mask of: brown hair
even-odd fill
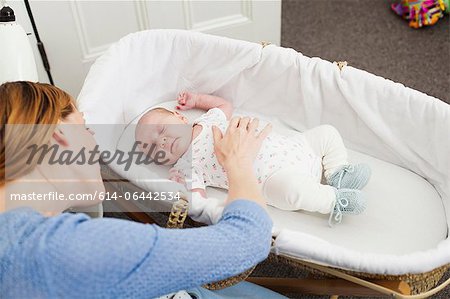
[[[58,122],[68,116],[74,109],[73,99],[70,95],[58,88],[48,84],[23,81],[10,82],[0,85],[0,111],[1,115],[0,142],[0,175],[1,179],[0,186],[4,185],[6,181],[13,180],[31,172],[35,167],[36,163],[26,164],[23,159],[26,155],[27,148],[31,145],[35,145],[40,146],[49,142]],[[6,178],[6,171],[8,174]]]
[[[148,112],[156,112],[169,114],[172,113],[171,111],[165,108],[159,107],[157,108],[152,109]]]

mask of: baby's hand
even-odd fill
[[[181,184],[185,184],[185,180],[184,175],[183,175],[176,169],[175,168],[171,168],[169,171],[169,179],[176,182]]]
[[[179,105],[175,107],[180,110],[189,110],[193,108],[195,108],[195,106],[198,96],[198,94],[193,93],[185,91],[180,93],[177,99]]]

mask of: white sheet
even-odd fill
[[[156,30],[134,34],[121,40],[96,62],[89,74],[79,98],[80,109],[84,111],[88,123],[127,123],[145,109],[166,99],[173,98],[180,91],[185,89],[217,94],[231,100],[237,109],[282,120],[283,125],[300,131],[325,123],[334,125],[342,134],[347,146],[356,151],[376,158],[409,170],[428,180],[436,189],[437,193],[415,175],[416,181],[410,186],[423,185],[420,190],[427,193],[413,207],[415,211],[419,210],[419,203],[423,203],[428,213],[445,213],[437,204],[444,203],[446,219],[450,219],[450,137],[450,107],[439,100],[385,79],[351,67],[345,67],[341,73],[335,65],[318,58],[308,58],[291,49],[269,46],[263,49],[256,44],[195,33],[171,30]],[[446,239],[437,244],[440,238],[445,237],[445,229],[439,223],[423,223],[422,234],[418,232],[417,236],[430,235],[438,236],[432,241],[426,240],[423,247],[413,252],[394,253],[385,251],[368,253],[365,249],[347,243],[341,244],[304,232],[292,231],[290,224],[278,233],[275,251],[359,271],[391,274],[414,273],[426,271],[450,262],[450,241]],[[112,149],[118,137],[113,129],[111,135],[95,136],[102,147]],[[397,241],[391,238],[379,248],[393,247],[402,249],[400,236]],[[387,221],[397,228],[399,217]],[[335,234],[342,239],[349,238],[349,234]],[[121,174],[127,176],[119,167],[112,167]],[[416,219],[423,220],[421,215],[414,214]],[[381,255],[382,259],[373,259],[374,255]],[[354,239],[355,243],[361,238],[360,234]],[[334,231],[346,230],[343,226]],[[437,200],[438,193],[442,201]]]

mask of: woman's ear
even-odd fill
[[[55,143],[64,147],[66,147],[69,145],[68,141],[61,130],[58,128],[57,127],[55,131],[52,135],[52,139]]]

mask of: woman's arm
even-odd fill
[[[66,214],[49,218],[31,213],[22,216],[21,221],[3,220],[0,214],[0,229],[8,245],[0,249],[0,272],[2,279],[0,291],[8,297],[23,297],[80,298],[91,297],[119,298],[123,297],[148,298],[222,279],[240,273],[265,258],[269,253],[272,223],[264,208],[264,203],[254,179],[244,179],[236,170],[238,165],[243,173],[251,177],[251,166],[263,139],[270,129],[266,129],[257,135],[254,121],[245,118],[232,120],[224,136],[214,128],[215,148],[219,161],[228,173],[230,185],[230,197],[222,218],[216,225],[194,229],[176,230],[113,219],[101,219],[89,220],[88,216]],[[249,199],[239,201],[240,196]]]
[[[145,225],[133,222],[115,219],[90,219],[84,215],[65,214],[47,219],[39,215],[40,219],[33,221],[30,234],[15,245],[14,255],[17,257],[12,265],[9,258],[9,268],[12,273],[2,273],[4,279],[17,279],[18,269],[25,269],[30,281],[24,284],[15,283],[18,290],[8,289],[6,294],[27,294],[31,297],[36,296],[62,298],[151,298],[182,289],[186,289],[222,279],[243,272],[268,256],[271,237],[271,220],[262,208],[253,202],[242,200],[236,200],[225,208],[224,215],[218,224],[207,227],[180,230],[160,228],[154,225]]]

